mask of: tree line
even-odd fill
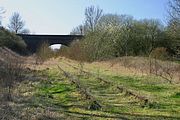
[[[168,6],[168,10],[167,25],[164,25],[160,20],[156,19],[148,19],[136,20],[130,15],[105,14],[101,8],[93,6],[87,7],[85,10],[85,22],[72,30],[71,34],[84,34],[84,39],[78,42],[72,43],[71,47],[61,49],[61,54],[62,54],[75,59],[82,59],[90,61],[105,59],[116,57],[127,56],[159,56],[168,58],[172,58],[172,56],[177,56],[180,54],[179,50],[180,42],[180,0],[169,0]],[[7,29],[2,27],[1,26],[0,33],[0,46],[6,46],[13,49],[18,47],[24,49],[26,46],[23,40],[14,34],[21,33],[29,33],[29,30],[25,28],[25,23],[20,14],[15,12],[11,17]],[[0,21],[2,20],[2,16],[6,11],[0,6]]]
[[[170,0],[168,4],[168,10],[169,16],[167,17],[168,21],[167,25],[164,25],[160,20],[156,19],[147,19],[137,20],[133,18],[134,17],[129,15],[107,14],[103,14],[103,10],[98,7],[91,6],[85,9],[85,22],[72,30],[71,34],[84,34],[84,39],[80,41],[73,43],[70,48],[63,47],[62,54],[68,57],[90,61],[108,59],[116,57],[127,56],[153,56],[165,59],[169,59],[179,54],[180,38],[179,34],[180,28],[180,0]],[[77,54],[78,51],[78,56]]]

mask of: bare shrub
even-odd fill
[[[112,61],[112,64],[119,62],[120,65],[130,70],[135,69],[136,72],[141,72],[142,75],[148,75],[148,74],[157,76],[163,78],[166,82],[171,83],[179,83],[180,81],[180,65],[172,61],[160,60],[156,58],[152,58],[150,55],[149,58],[141,57],[135,57],[127,56],[125,57],[117,58],[117,59]]]
[[[41,64],[50,58],[52,58],[54,56],[54,52],[51,50],[52,49],[48,47],[50,46],[48,42],[43,42],[45,43],[42,43],[40,47],[38,49],[36,53],[36,64]]]
[[[177,68],[177,70],[178,72],[177,71],[178,81],[180,81],[180,64]]]
[[[79,70],[79,74],[80,76],[83,75],[84,71],[84,63],[80,61],[78,65]]]
[[[155,68],[154,72],[155,70],[155,75],[159,76],[163,78],[169,82],[170,83],[171,83],[175,82],[176,76],[179,77],[177,75],[179,72],[177,68],[180,66],[178,65],[176,65],[171,62],[165,61],[167,62],[163,62],[165,63],[156,60],[156,63],[154,64],[156,64],[154,68]]]
[[[122,60],[122,64],[125,68],[129,68],[131,63],[130,64],[130,59],[129,59],[125,56]]]
[[[5,53],[6,49],[1,49],[1,51],[2,51],[1,55],[0,56],[4,58],[5,59],[1,60],[0,75],[1,84],[0,85],[1,85],[1,89],[3,93],[4,100],[11,101],[12,99],[11,95],[12,91],[11,91],[16,82],[21,81],[22,76],[23,64],[23,60],[19,58],[15,58],[11,56],[13,55],[6,53],[7,54],[2,54],[3,53]]]
[[[167,60],[170,58],[166,48],[160,47],[162,48],[157,48],[153,50],[149,56],[149,68],[150,74],[153,74],[157,76],[161,77],[166,80],[168,81],[166,82],[172,83],[177,77],[176,78],[178,71],[178,69],[176,69],[180,66],[179,65],[174,63],[171,61],[164,61]]]
[[[77,40],[78,41],[75,41],[72,43],[71,44],[69,47],[63,46],[62,47],[60,50],[60,55],[63,56],[64,56],[68,58],[80,61],[89,61],[89,56],[86,50],[85,49],[83,44]]]
[[[153,58],[163,60],[167,60],[169,57],[169,53],[167,52],[167,48],[161,47],[155,49],[150,53],[150,57]]]

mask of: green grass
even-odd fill
[[[89,115],[93,116],[98,115],[102,117],[90,117],[90,119],[114,119],[109,116],[113,116],[116,118],[120,118],[122,117],[130,119],[174,119],[180,119],[180,84],[171,84],[167,83],[167,81],[155,76],[130,76],[112,73],[114,71],[109,70],[109,72],[101,72],[106,70],[102,68],[98,69],[99,68],[93,68],[89,66],[84,66],[85,70],[92,70],[90,71],[97,74],[95,76],[83,74],[78,76],[79,71],[72,68],[64,63],[60,63],[60,66],[65,70],[76,76],[80,81],[80,83],[88,89],[88,90],[94,97],[102,106],[102,109],[98,110],[88,110],[89,102],[82,97],[78,92],[78,89],[74,87],[71,83],[69,83],[67,78],[61,77],[62,80],[60,84],[56,79],[60,79],[58,73],[58,69],[52,69],[48,70],[45,74],[47,75],[55,81],[48,89],[48,94],[51,93],[54,98],[50,101],[55,101],[56,105],[62,105],[69,106],[67,110],[71,112],[79,118],[84,115],[87,114],[85,119],[89,119]],[[150,102],[148,104],[144,104],[144,102],[130,95],[128,95],[124,92],[120,92],[116,87],[118,85],[123,86],[141,96],[144,96],[148,98]],[[101,82],[96,78],[98,76],[102,77],[114,83],[114,85],[112,85]],[[75,66],[79,66],[77,64],[72,62],[71,64]],[[64,99],[64,103],[60,101]],[[54,91],[57,94],[52,94]],[[57,81],[60,85],[56,84]],[[52,86],[55,84],[54,89]]]
[[[63,114],[71,119],[92,119],[96,120],[116,119],[160,119],[158,120],[167,119],[176,119],[180,118],[180,86],[177,84],[170,84],[165,82],[159,78],[152,76],[135,77],[131,76],[98,74],[107,80],[112,81],[114,85],[107,84],[99,81],[95,76],[83,74],[81,75],[77,75],[78,71],[79,70],[69,69],[66,65],[62,68],[74,75],[79,79],[81,84],[85,87],[102,106],[101,110],[90,110],[89,107],[91,103],[90,101],[85,99],[79,92],[79,89],[73,84],[57,69],[52,69],[41,71],[38,74],[47,78],[43,79],[37,82],[34,85],[35,90],[33,91],[32,98],[32,102],[29,102],[29,106],[36,108],[50,108],[57,114]],[[145,105],[144,102],[132,96],[128,95],[124,92],[120,92],[116,87],[118,85],[123,86],[128,89],[131,90],[139,95],[146,96],[151,102]]]
[[[132,97],[126,96],[123,94],[119,94],[117,89],[114,89],[112,86],[104,85],[104,87],[102,83],[98,83],[96,79],[94,78],[81,78],[82,83],[86,84],[86,86],[92,86],[91,90],[101,101],[105,101],[106,108],[103,110],[112,113],[136,113],[136,112],[142,115],[161,115],[170,116],[170,114],[176,114],[177,117],[180,109],[178,102],[179,101],[174,100],[169,97],[169,94],[173,94],[170,92],[172,91],[176,91],[176,86],[175,89],[170,85],[164,84],[150,85],[152,84],[145,84],[141,82],[142,78],[134,78],[127,76],[108,76],[108,79],[120,85],[122,85],[128,89],[134,90],[135,92],[143,95],[144,96],[148,96],[152,102],[152,103],[144,108],[143,106],[142,108],[142,103],[136,99]],[[175,103],[174,106],[171,102]],[[104,94],[103,96],[101,95]],[[107,107],[110,106],[112,107]]]
[[[178,92],[174,94],[170,97],[180,99],[180,92]]]

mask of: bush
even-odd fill
[[[69,46],[61,46],[61,49],[59,51],[59,55],[67,57],[75,60],[84,61],[88,61],[88,53],[87,55],[85,49],[84,51],[84,46],[82,42],[76,41],[75,41]]]
[[[36,62],[38,63],[42,63],[50,58],[54,57],[55,56],[54,53],[49,46],[51,46],[46,42],[42,43],[42,44],[37,50],[36,55],[37,57]]]
[[[1,28],[0,31],[0,47],[5,46],[13,50],[14,51],[18,52],[19,53],[23,53],[24,51],[25,49],[26,51],[26,44],[20,37],[15,35],[15,34],[10,32],[3,28]]]
[[[158,47],[160,48],[155,48],[150,54],[151,57],[154,58],[162,60],[167,60],[169,58],[169,54],[166,48],[162,47]]]
[[[108,59],[112,58],[116,56],[116,51],[114,46],[114,42],[113,33],[111,33],[107,31],[94,31],[96,32],[91,32],[86,35],[84,39],[83,41],[82,39],[82,45],[84,49],[83,50],[88,56],[88,60],[90,61],[101,60]]]
[[[89,62],[97,60],[102,60],[109,59],[113,57],[115,57],[115,53],[116,53],[114,48],[114,44],[112,36],[112,34],[105,31],[97,31],[93,32],[90,32],[80,41],[77,40],[70,45],[69,47],[62,47],[60,50],[61,55],[65,56],[66,57],[80,61],[87,61]]]

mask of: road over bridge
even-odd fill
[[[37,49],[42,43],[47,42],[51,45],[56,44],[61,44],[66,46],[71,45],[69,44],[75,40],[82,39],[83,36],[81,35],[41,35],[25,34],[16,34],[21,37],[22,37],[23,41],[24,40],[27,45],[27,49],[32,52],[34,52],[32,53],[36,52]]]

